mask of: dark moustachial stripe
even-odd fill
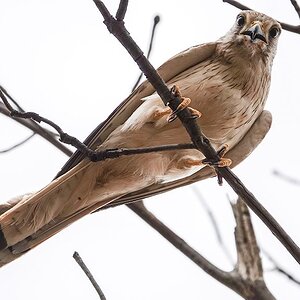
[[[5,237],[1,228],[1,225],[0,227],[0,250],[3,250],[7,248],[7,243]]]

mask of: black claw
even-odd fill
[[[221,174],[217,171],[216,170],[217,178],[219,186],[222,186],[223,182],[223,178]]]

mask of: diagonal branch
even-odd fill
[[[294,33],[300,34],[300,25],[293,25],[278,21],[281,25],[283,29]],[[231,5],[242,10],[252,10],[252,9],[244,5],[237,1],[233,0],[222,0],[222,1]],[[292,1],[294,0],[290,0]]]
[[[189,258],[196,264],[200,267],[207,273],[217,280],[228,286],[227,284],[230,279],[230,274],[218,268],[206,259],[170,229],[145,207],[142,201],[138,202],[133,204],[128,204],[127,206],[147,223],[153,228],[157,231],[175,247]]]
[[[124,25],[124,22],[121,22],[113,18],[102,1],[97,0],[93,0],[100,12],[104,18],[104,23],[108,29],[120,42],[126,49],[158,93],[164,103],[170,107],[174,112],[180,103],[180,99],[174,96],[168,88],[165,83],[144,55],[142,51],[131,37]],[[246,203],[265,224],[285,247],[295,259],[300,264],[300,249],[280,225],[264,207],[259,202],[251,192],[246,188],[238,177],[227,167],[223,168],[216,167],[217,172],[225,179],[232,188]],[[205,155],[207,159],[214,161],[218,161],[219,159],[218,155],[211,145],[208,139],[204,137],[196,121],[192,116],[190,111],[188,109],[184,109],[177,114],[177,115],[190,136],[192,141],[197,149],[201,151]]]
[[[187,243],[152,214],[144,205],[141,201],[134,204],[129,204],[128,207],[133,211],[153,228],[161,235],[180,251],[184,254],[204,271],[215,279],[217,280],[240,295],[245,299],[250,300],[258,299],[263,300],[276,300],[266,286],[262,278],[258,280],[243,276],[242,270],[235,270],[228,272],[219,269],[194,249]],[[243,232],[245,238],[247,239],[248,235],[248,231]],[[244,252],[247,253],[247,247]],[[237,223],[237,227],[241,226]]]
[[[65,146],[57,140],[53,133],[44,128],[35,122],[29,119],[15,118],[12,119],[26,127],[42,137],[48,141],[67,155],[70,156],[72,155],[72,151],[70,150]],[[0,102],[0,113],[8,117],[12,117],[11,116],[10,112],[2,102]],[[1,87],[0,86],[0,91],[1,91]]]
[[[295,10],[298,15],[299,19],[300,17],[300,9],[299,5],[296,0],[290,0],[290,1],[293,6]]]
[[[149,153],[161,151],[167,151],[185,149],[195,149],[194,143],[178,144],[173,144],[158,146],[139,148],[121,148],[115,149],[93,150],[89,148],[83,143],[76,138],[64,132],[61,127],[52,121],[41,116],[34,112],[17,111],[11,106],[9,102],[6,98],[4,93],[0,88],[0,96],[3,100],[4,104],[9,112],[8,115],[15,119],[22,119],[29,120],[37,122],[43,122],[51,126],[58,132],[61,142],[71,145],[86,155],[90,160],[94,162],[112,158],[117,158],[121,156],[133,155]]]

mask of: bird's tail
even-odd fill
[[[0,266],[8,263],[39,244],[75,221],[89,213],[103,206],[127,193],[138,189],[149,182],[142,182],[136,178],[132,179],[130,185],[128,185],[128,177],[119,176],[110,172],[110,164],[105,162],[100,162],[97,166],[90,162],[83,161],[68,172],[55,180],[38,192],[24,199],[7,211],[0,215]]]

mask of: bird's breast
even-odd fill
[[[217,59],[212,60],[201,63],[186,71],[172,81],[172,83],[178,85],[183,95],[192,99],[192,107],[200,111],[202,115],[199,121],[201,128],[206,136],[211,139],[212,143],[219,147],[225,143],[232,147],[243,137],[259,115],[263,109],[269,88],[269,75],[265,72],[257,72],[257,66],[229,63],[225,63]]]

